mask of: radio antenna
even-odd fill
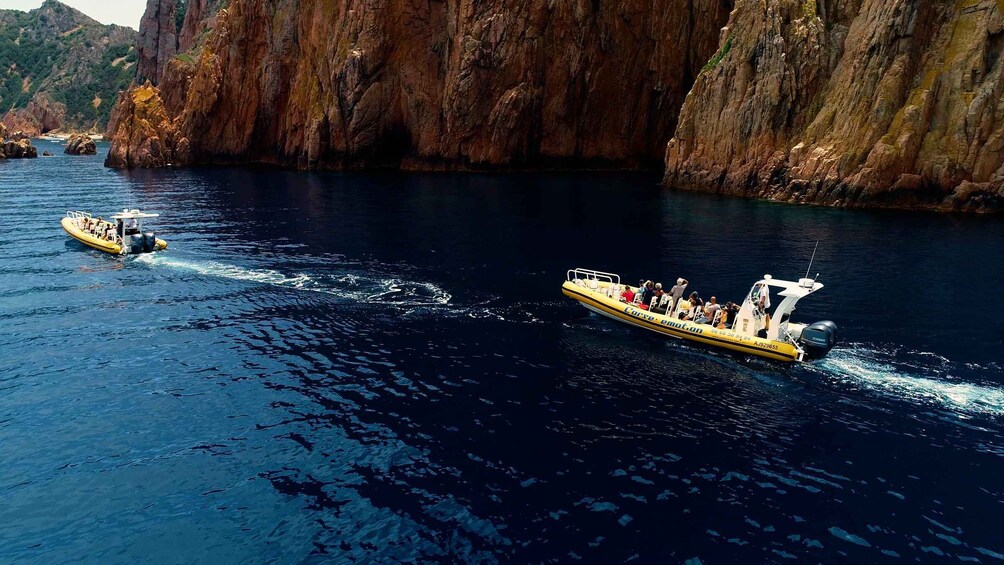
[[[812,263],[814,259],[814,256],[818,247],[819,240],[817,239],[806,273],[805,278],[808,278],[808,276],[810,272]],[[817,277],[818,279],[818,274]]]

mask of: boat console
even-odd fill
[[[145,213],[135,209],[131,210],[123,209],[122,212],[116,213],[111,217],[115,222],[115,229],[122,242],[123,253],[133,254],[151,252],[157,249],[157,242],[154,231],[143,233],[141,224],[144,219],[158,217],[160,214]]]

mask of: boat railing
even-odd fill
[[[582,268],[575,268],[567,271],[566,277],[568,281],[583,280],[593,280],[607,282],[613,285],[620,285],[620,276],[617,274]]]
[[[73,219],[88,219],[92,218],[91,214],[86,212],[76,211],[66,211],[66,217]]]

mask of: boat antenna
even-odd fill
[[[811,270],[811,266],[814,259],[814,256],[818,247],[819,240],[817,239],[812,255],[811,255],[809,264],[806,273],[805,278],[809,278],[808,276]],[[818,279],[818,275],[817,273],[817,277]]]

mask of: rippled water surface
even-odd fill
[[[113,172],[97,158],[61,156],[0,164],[0,519],[0,562],[286,562],[439,560],[653,562],[875,561],[1004,562],[1004,324],[1001,307],[1004,222],[997,218],[851,212],[751,202],[662,190],[646,175],[493,175],[313,174],[249,169]],[[666,281],[685,275],[702,294],[736,300],[761,274],[800,277],[816,240],[821,241],[813,268],[828,287],[804,302],[796,316],[806,322],[830,317],[840,325],[842,344],[821,364],[794,368],[671,342],[592,315],[559,293],[566,268],[584,266]],[[119,260],[70,241],[57,222],[66,209],[84,209],[106,215],[127,205],[163,213],[155,227],[171,248],[160,254]]]

